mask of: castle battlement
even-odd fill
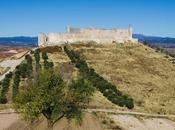
[[[67,42],[72,43],[72,42],[83,41],[94,41],[100,43],[109,43],[116,42],[120,43],[133,42],[138,42],[138,40],[132,38],[132,28],[130,25],[128,28],[124,29],[115,29],[117,28],[111,29],[91,28],[78,28],[68,27],[66,28],[66,32],[60,33],[56,32],[48,33],[48,35],[46,35],[43,33],[39,33],[38,36],[38,45],[41,46],[46,45],[59,44]]]

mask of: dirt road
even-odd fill
[[[174,115],[162,115],[146,113],[135,112],[127,111],[122,111],[115,109],[86,109],[85,111],[90,112],[88,113],[96,112],[109,113],[109,117],[123,130],[175,130],[175,122],[172,121],[168,119],[165,118],[170,117],[175,117]],[[17,113],[12,109],[7,109],[5,110],[0,112],[0,130],[12,130],[12,128],[16,128],[14,129],[16,130],[19,128],[26,128],[26,124],[23,123],[20,119]],[[78,129],[83,130],[87,128],[89,128],[86,130],[92,129],[98,128],[98,130],[101,130],[99,122],[92,116],[87,116],[85,120],[85,123],[83,126]],[[72,130],[74,127],[76,128],[73,124],[69,124],[69,126],[65,120],[61,120],[63,121],[58,122],[55,128]],[[38,129],[42,129],[42,127],[45,128],[47,123],[45,122],[41,122],[41,124],[38,124]],[[93,124],[91,125],[85,125],[85,124]]]
[[[175,122],[172,121],[164,118],[139,118],[132,115],[110,115],[110,118],[117,124],[118,124],[119,127],[123,129],[121,130],[175,130]]]
[[[0,130],[4,130],[11,126],[12,124],[19,120],[18,114],[16,113],[10,113],[5,111],[1,111],[0,116]]]
[[[175,118],[175,115],[163,115],[159,114],[147,113],[138,112],[128,111],[123,111],[115,109],[102,109],[98,108],[100,109],[88,109],[85,111],[92,112],[102,112],[114,114],[122,114],[129,115],[133,115],[138,116],[136,115],[141,116],[149,117],[164,118]]]

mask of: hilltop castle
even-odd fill
[[[100,43],[109,43],[116,42],[120,43],[133,42],[138,42],[138,40],[132,38],[132,28],[130,25],[128,28],[124,29],[108,29],[90,28],[77,28],[67,27],[66,32],[62,33],[50,33],[47,35],[46,35],[43,33],[39,33],[38,36],[38,45],[41,46],[50,45],[59,44],[67,42],[72,43],[72,42],[83,41],[94,41]]]

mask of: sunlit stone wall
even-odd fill
[[[44,33],[39,33],[38,38],[38,44],[39,46],[46,45],[59,44],[67,42],[70,43],[80,41],[94,41],[100,43],[107,43],[116,42],[120,43],[131,42],[137,42],[137,39],[133,39],[132,36],[132,28],[130,25],[128,28],[124,29],[108,29],[90,28],[77,28],[67,27],[66,32],[64,33],[48,33],[48,35],[42,34]]]

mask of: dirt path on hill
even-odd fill
[[[92,112],[102,112],[114,114],[120,114],[129,115],[133,115],[138,116],[136,115],[141,116],[149,117],[164,118],[175,118],[175,115],[165,115],[157,114],[145,113],[139,112],[127,111],[123,111],[115,109],[102,109],[98,108],[100,109],[88,109],[85,111]]]
[[[73,123],[67,122],[65,118],[56,123],[54,127],[55,129],[53,130],[57,130],[59,127],[59,130],[75,130],[73,129],[80,130],[102,130],[100,123],[96,117],[92,114],[90,113],[95,112],[109,113],[109,117],[122,129],[120,130],[175,130],[175,122],[165,118],[171,117],[175,117],[175,115],[162,115],[138,112],[124,111],[113,109],[92,109],[88,108],[90,109],[86,109],[87,113],[83,120],[84,120],[82,126],[77,126]],[[0,130],[16,130],[21,129],[19,130],[24,130],[28,129],[26,124],[20,119],[18,114],[12,109],[7,109],[0,112]],[[46,119],[38,124],[36,129],[39,130],[44,130],[47,126],[47,124]]]
[[[8,113],[4,114],[0,114],[0,130],[4,130],[11,126],[12,124],[16,122],[19,118],[17,113],[13,113],[7,114]]]
[[[39,122],[35,124],[34,125],[34,129],[31,129],[30,126],[20,119],[19,114],[17,113],[12,109],[8,109],[0,112],[0,130],[46,130],[47,128],[47,122],[45,118],[43,121],[43,119]],[[84,115],[83,120],[81,125],[80,125],[73,121],[69,121],[65,118],[64,118],[60,120],[54,125],[53,130],[103,130],[102,126],[100,122],[96,116],[91,113],[85,112]]]
[[[167,118],[174,118],[175,120],[175,115],[166,115],[154,114],[146,113],[136,112],[128,111],[124,111],[113,109],[102,109],[98,108],[100,109],[87,109],[88,112],[100,112],[109,113],[109,115],[110,119],[114,121],[121,130],[175,130],[175,122]]]
[[[81,125],[74,121],[75,120],[69,121],[65,118],[62,119],[55,123],[53,127],[53,130],[105,130],[102,128],[102,124],[101,123],[96,116],[91,113],[86,113],[88,112],[84,113],[83,119]],[[47,122],[48,121],[44,120],[38,124],[37,125],[33,130],[46,130],[47,126]]]
[[[140,118],[130,115],[110,115],[110,118],[123,130],[175,130],[175,122],[172,121],[164,118]]]

